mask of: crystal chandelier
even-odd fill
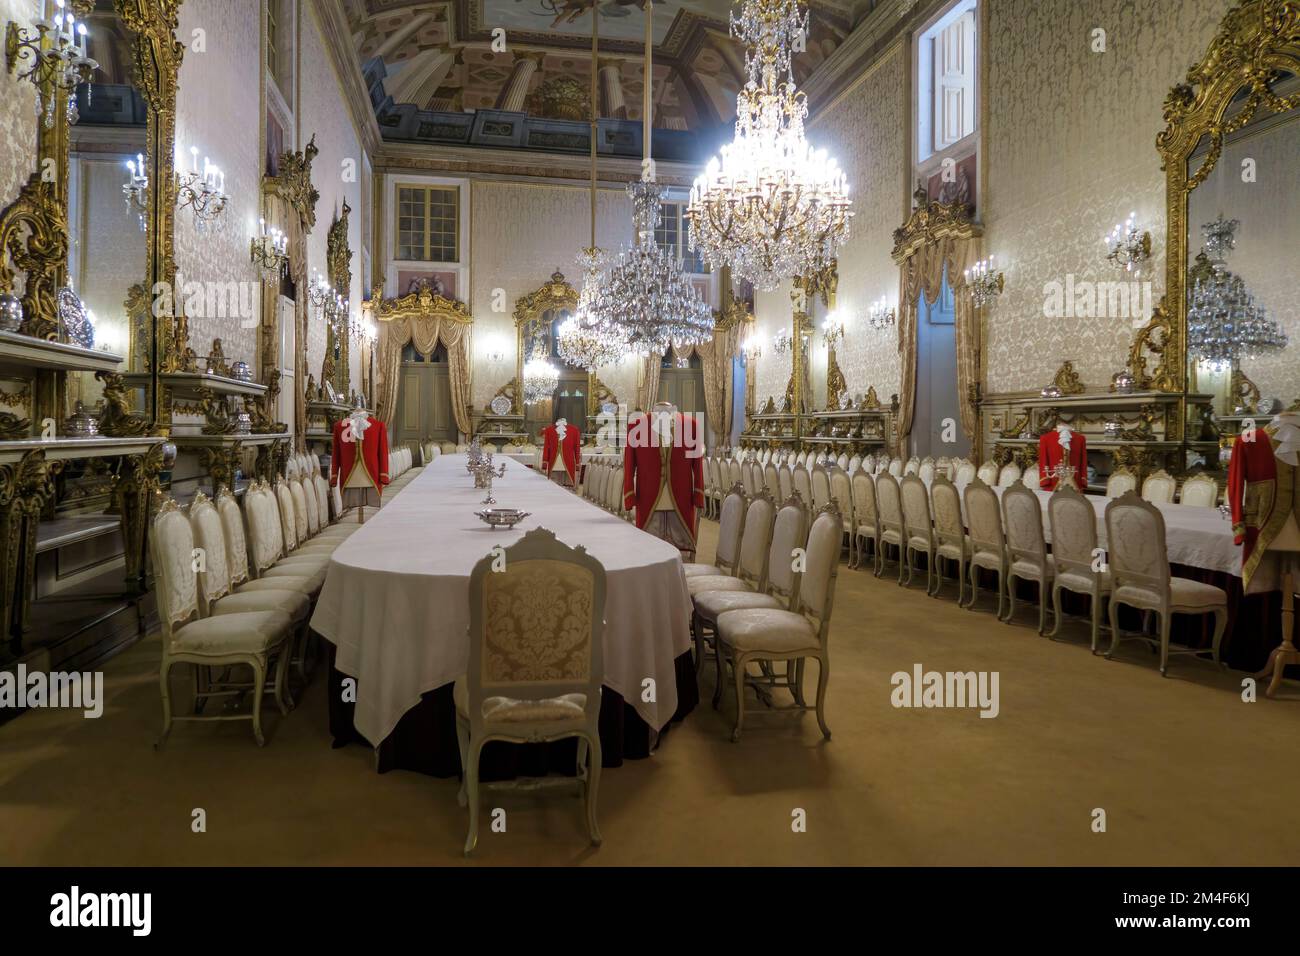
[[[264,282],[278,281],[286,272],[288,267],[287,238],[279,229],[273,227],[268,230],[264,219],[259,219],[260,235],[251,239],[250,252],[251,261],[258,267]]]
[[[746,56],[747,83],[738,95],[734,139],[694,182],[686,215],[690,223],[690,243],[711,267],[730,266],[735,274],[767,292],[792,275],[809,275],[826,267],[849,236],[850,202],[845,176],[825,150],[814,149],[805,140],[806,95],[794,87],[791,54],[808,34],[808,14],[800,12],[798,0],[745,0],[740,18],[731,17],[731,34],[749,46]]]
[[[602,306],[595,318],[607,340],[620,343],[623,351],[631,350],[644,355],[662,355],[671,345],[688,346],[712,340],[714,323],[712,311],[676,262],[655,242],[654,229],[659,219],[661,189],[655,182],[639,180],[628,185],[628,192],[633,202],[636,243],[620,252],[611,267],[606,280]]]
[[[46,128],[53,128],[55,105],[59,93],[67,96],[67,117],[70,124],[75,124],[78,119],[75,90],[78,85],[88,82],[99,63],[87,57],[88,32],[84,22],[78,22],[74,14],[66,10],[64,0],[55,0],[55,10],[49,11],[48,0],[41,0],[40,16],[34,20],[35,33],[11,23],[6,40],[6,55],[10,74],[17,72],[19,61],[27,61],[31,65],[17,77],[31,81],[37,88],[36,110]],[[91,94],[87,87],[87,100]]]
[[[559,372],[547,359],[533,355],[525,365],[523,371],[523,394],[525,404],[532,405],[551,399],[559,383]]]
[[[1228,270],[1225,263],[1226,254],[1235,247],[1235,231],[1240,224],[1238,220],[1225,220],[1221,215],[1216,221],[1202,225],[1204,245],[1193,271],[1196,276],[1190,295],[1187,315],[1188,349],[1204,365],[1221,372],[1231,369],[1243,360],[1286,348],[1288,337],[1277,323],[1268,317],[1265,309],[1256,303],[1241,277]]]

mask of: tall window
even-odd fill
[[[292,106],[293,84],[293,49],[294,45],[293,0],[270,0],[266,5],[267,14],[266,53],[265,65],[278,91],[287,104]]]
[[[923,162],[957,144],[976,131],[977,70],[976,61],[976,0],[958,0],[919,38],[917,89],[918,161]]]
[[[459,262],[459,188],[454,186],[398,186],[397,191],[397,258],[403,260]]]
[[[698,251],[692,252],[689,248],[688,234],[689,224],[684,215],[686,204],[677,202],[662,202],[660,209],[660,217],[655,232],[656,243],[675,259],[682,259],[685,272],[705,275],[708,271]]]

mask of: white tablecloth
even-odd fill
[[[1223,517],[1217,508],[1189,506],[1175,503],[1164,504],[1156,503],[1165,520],[1168,556],[1171,563],[1227,573],[1239,577],[1241,573],[1241,548],[1235,545],[1230,521]],[[1097,513],[1099,547],[1108,547],[1104,516],[1108,498],[1094,495],[1084,495]],[[1051,531],[1047,508],[1051,492],[1035,490],[1042,504],[1044,532],[1047,542],[1051,541]],[[957,485],[961,496],[964,517],[964,482]],[[1000,499],[1002,489],[994,488]]]
[[[607,569],[604,684],[620,694],[653,729],[662,729],[677,710],[674,660],[691,648],[689,625],[691,604],[678,549],[613,516],[514,461],[506,461],[506,473],[493,484],[498,507],[516,507],[532,514],[513,530],[491,530],[475,516],[485,494],[465,471],[465,454],[441,455],[334,552],[312,622],[313,629],[337,646],[336,667],[359,682],[354,726],[371,744],[379,745],[424,693],[455,680],[468,668],[468,579],[474,564],[498,545],[509,547],[531,528],[547,527],[569,546],[581,545]],[[643,701],[643,679],[655,679],[655,701]]]

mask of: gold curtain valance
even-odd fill
[[[377,417],[391,424],[396,407],[402,351],[408,343],[424,354],[432,353],[440,340],[447,349],[452,410],[458,431],[465,435],[472,435],[470,415],[470,344],[472,333],[472,316],[465,304],[422,290],[397,299],[381,299],[371,310],[378,323]]]

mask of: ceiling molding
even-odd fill
[[[491,149],[423,144],[402,144],[384,143],[373,159],[375,171],[385,173],[418,171],[433,174],[452,174],[482,179],[546,180],[564,184],[589,183],[590,161],[588,156],[546,154],[528,150]],[[600,183],[616,185],[640,178],[642,169],[640,159],[601,157],[599,171]],[[699,165],[656,160],[656,176],[661,185],[672,188],[689,188],[700,171]]]
[[[909,36],[918,11],[916,0],[885,0],[868,14],[805,83],[804,88],[811,105],[809,124],[815,123],[822,112],[830,106],[879,59],[902,40]]]
[[[346,105],[365,151],[374,157],[382,147],[381,133],[361,71],[343,5],[343,0],[317,0],[311,6],[315,12],[317,24],[321,32],[332,63],[343,90]]]

